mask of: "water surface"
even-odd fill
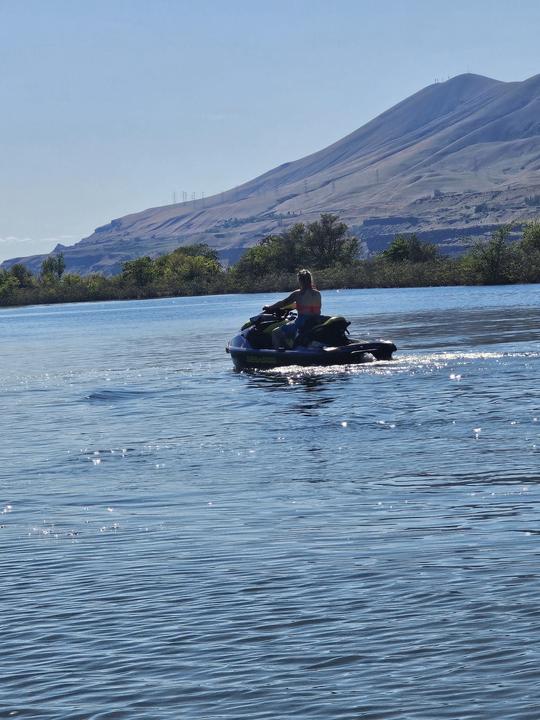
[[[354,335],[391,338],[399,348],[395,362],[345,368],[285,369],[249,374],[234,373],[224,345],[246,318],[279,296],[236,296],[31,307],[0,310],[2,416],[1,420],[0,525],[3,639],[0,718],[334,719],[367,720],[460,718],[537,720],[540,706],[539,451],[540,286],[324,292],[324,312],[348,316]]]

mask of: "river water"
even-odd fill
[[[245,319],[279,296],[230,296],[14,308],[0,310],[0,387],[2,392],[0,490],[1,609],[0,718],[252,720],[260,719],[435,720],[441,719],[536,720],[540,717],[540,398],[540,285],[487,288],[444,288],[324,292],[324,312],[348,316],[354,335],[391,338],[398,347],[394,362],[335,369],[283,369],[252,374],[234,373],[224,345]]]

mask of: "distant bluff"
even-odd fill
[[[523,220],[540,214],[540,74],[521,82],[502,82],[478,75],[466,74],[424,88],[337,142],[313,154],[278,167],[242,185],[206,199],[152,208],[114,220],[71,247],[59,246],[69,271],[115,273],[124,261],[145,254],[156,256],[186,243],[205,242],[218,250],[225,261],[234,261],[248,247],[270,233],[280,232],[294,222],[315,220],[323,212],[337,213],[373,252],[384,248],[397,232],[415,232],[441,245],[446,252],[455,251],[504,222]],[[7,260],[5,266],[21,261],[36,270],[45,256]]]

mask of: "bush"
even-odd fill
[[[470,252],[464,259],[464,264],[469,267],[480,283],[485,284],[502,284],[511,282],[518,264],[515,249],[508,244],[511,227],[506,224],[494,232],[488,242],[482,241],[476,243]]]
[[[439,255],[437,247],[433,244],[421,241],[416,234],[407,235],[405,234],[398,234],[387,249],[382,254],[384,259],[394,263],[408,262],[415,263],[422,263],[434,261]]]

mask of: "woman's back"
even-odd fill
[[[299,315],[320,315],[321,309],[321,296],[319,291],[311,287],[299,289],[296,299],[296,308]]]

